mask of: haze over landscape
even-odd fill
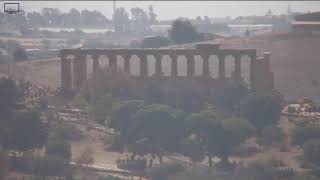
[[[158,15],[159,20],[163,20],[174,19],[180,17],[192,18],[198,16],[220,17],[224,17],[228,16],[233,17],[255,15],[265,15],[270,8],[274,14],[281,14],[286,13],[288,5],[290,5],[293,12],[300,12],[304,13],[310,11],[317,11],[320,7],[320,1],[116,1],[117,7],[123,7],[128,10],[135,7],[139,7],[145,9],[147,9],[149,5],[153,5],[155,11]],[[112,17],[113,9],[113,1],[47,1],[49,2],[41,1],[21,1],[20,4],[22,9],[29,11],[39,11],[45,7],[58,8],[62,11],[69,11],[69,9],[74,8],[81,10],[85,9],[92,10],[97,10],[110,18]]]
[[[116,10],[113,1],[19,1],[21,12],[15,12],[15,3],[11,3],[7,8],[0,7],[0,180],[161,180],[320,180],[320,174],[320,1],[314,1],[116,1]],[[18,1],[0,1],[1,6],[6,2]]]

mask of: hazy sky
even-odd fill
[[[232,16],[230,17],[252,15],[264,15],[270,8],[274,14],[285,13],[289,4],[290,4],[292,11],[306,12],[311,11],[320,11],[320,1],[239,1],[169,1],[116,1],[117,7],[123,7],[128,11],[134,7],[140,7],[144,9],[147,9],[149,5],[153,5],[155,13],[158,14],[158,19],[173,19],[179,17],[188,17],[193,18],[197,16],[221,17]],[[67,11],[71,8],[75,8],[81,10],[85,9],[102,11],[109,19],[112,15],[113,11],[113,1],[20,1],[20,8],[28,11],[33,10],[39,11],[44,7],[60,8],[63,11]],[[0,3],[2,7],[3,3]],[[1,12],[3,9],[1,6]]]

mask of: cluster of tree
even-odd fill
[[[33,11],[28,13],[22,10],[16,14],[10,15],[0,12],[0,22],[3,23],[14,24],[18,26],[24,25],[28,25],[32,27],[61,27],[106,27],[111,23],[101,12],[94,10],[95,11],[83,10],[80,12],[76,9],[72,8],[66,13],[61,12],[58,8],[44,8],[39,12]]]
[[[39,177],[54,176],[60,177],[69,174],[69,161],[71,156],[70,145],[59,133],[49,133],[48,117],[43,116],[43,113],[40,113],[40,109],[36,108],[32,110],[18,110],[17,108],[21,101],[23,101],[23,90],[25,87],[22,82],[17,83],[13,80],[5,78],[1,78],[0,81],[0,94],[1,98],[0,109],[0,136],[1,158],[8,157],[6,161],[1,161],[0,173],[5,167],[12,170],[27,172]],[[40,149],[45,147],[46,151],[45,156],[30,156],[27,152],[31,152],[36,149]]]
[[[20,27],[22,25],[29,25],[33,27],[39,26],[42,27],[71,27],[75,28],[80,27],[98,27],[100,28],[113,26],[113,22],[116,27],[116,30],[126,30],[130,25],[134,25],[134,28],[142,28],[143,31],[148,25],[153,24],[157,22],[156,18],[157,16],[154,12],[153,7],[149,6],[148,12],[138,7],[131,9],[131,17],[129,17],[129,13],[122,7],[117,9],[116,10],[112,20],[109,19],[104,15],[100,12],[95,10],[91,11],[86,9],[81,11],[74,8],[70,9],[69,12],[64,13],[57,8],[43,8],[40,13],[35,11],[31,12],[26,12],[22,10],[16,14],[12,14],[8,15],[3,12],[0,12],[0,24],[14,24]]]
[[[293,145],[297,145],[302,147],[304,152],[304,159],[312,164],[311,167],[314,169],[318,169],[320,166],[320,161],[319,157],[320,149],[320,126],[318,125],[306,125],[308,126],[296,127],[294,130],[292,134],[292,143]]]
[[[157,22],[157,16],[154,11],[153,6],[149,6],[148,11],[148,12],[138,7],[132,8],[131,11],[131,20],[129,14],[123,7],[117,8],[113,16],[113,19],[115,30],[120,32],[127,31],[131,29],[130,26],[134,30],[139,32],[143,32],[146,31],[151,24],[156,24]]]
[[[4,41],[0,40],[0,54],[1,58],[0,63],[6,63],[14,61],[18,62],[21,61],[27,60],[28,58],[25,48],[21,46],[18,42],[11,40]]]
[[[221,180],[276,180],[280,179],[287,180],[302,180],[300,179],[309,180],[315,180],[319,178],[308,173],[301,174],[293,171],[292,169],[282,169],[279,165],[275,164],[270,160],[267,161],[258,161],[252,162],[246,165],[241,165],[237,167],[234,171],[227,173],[222,173],[214,169],[209,168],[201,166],[186,167],[178,163],[164,163],[154,167],[147,172],[148,175],[151,180],[195,180],[193,179],[202,180],[218,179]]]
[[[117,149],[132,152],[133,156],[151,154],[162,160],[162,156],[168,153],[181,153],[197,161],[207,158],[209,165],[213,165],[211,159],[218,156],[222,161],[222,165],[230,166],[228,158],[234,148],[242,142],[253,135],[257,129],[259,135],[264,127],[275,125],[280,118],[280,100],[273,95],[251,93],[240,84],[234,85],[222,86],[224,89],[212,88],[216,90],[211,92],[196,82],[185,80],[171,80],[152,82],[144,81],[145,87],[138,84],[135,81],[113,71],[106,74],[101,76],[104,83],[101,83],[102,87],[98,90],[102,92],[96,92],[93,105],[94,115],[100,123],[106,122],[109,127],[114,129],[117,135],[114,145]],[[215,110],[209,108],[206,102],[220,107]],[[90,95],[85,95],[88,99],[90,102]]]
[[[312,12],[314,13],[309,13],[297,15],[295,16],[295,20],[298,21],[319,21],[320,19],[320,13],[318,12]]]
[[[169,37],[173,42],[177,44],[190,43],[204,40],[203,36],[197,31],[196,27],[192,25],[190,21],[181,19],[177,19],[172,23],[172,27],[170,31],[169,29]]]
[[[143,42],[137,43],[133,42],[131,45],[132,47],[149,48],[159,48],[165,46],[167,46],[173,44],[179,44],[190,43],[207,40],[208,39],[213,39],[204,33],[199,33],[202,32],[210,32],[209,34],[213,36],[211,33],[213,33],[226,30],[225,29],[224,25],[212,24],[208,24],[202,25],[199,27],[201,25],[193,25],[189,20],[181,19],[181,18],[174,21],[173,20],[172,26],[168,33],[168,37],[160,36],[156,36],[146,37],[141,41]],[[212,28],[214,29],[214,31],[209,29]]]

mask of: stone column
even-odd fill
[[[203,75],[204,77],[208,77],[210,76],[209,65],[209,61],[210,55],[201,55],[201,56],[203,60],[203,65],[202,63],[203,68],[202,66],[203,71]]]
[[[233,63],[235,64],[234,69],[235,67],[234,72],[234,77],[235,81],[240,81],[241,79],[241,54],[236,54],[234,57],[235,62]]]
[[[171,76],[173,77],[177,77],[178,75],[178,66],[177,61],[179,56],[174,54],[169,56],[171,57]]]
[[[124,55],[122,56],[124,60],[124,72],[129,75],[130,75],[130,61],[131,55]]]
[[[117,55],[111,54],[109,56],[108,54],[109,66],[110,68],[114,70],[116,70],[117,66]]]
[[[193,77],[195,69],[195,56],[193,55],[187,55],[185,56],[187,60],[187,76],[189,77]]]
[[[86,82],[87,78],[87,67],[86,54],[82,54],[80,55],[79,56],[80,72],[79,77],[80,75],[79,84],[80,82],[79,86],[80,84],[79,88],[80,87]]]
[[[273,90],[274,88],[274,75],[272,71],[271,70],[271,66],[270,62],[271,52],[264,52],[264,66],[265,66],[264,68],[266,72],[266,79],[267,83],[266,81],[267,86],[266,89],[269,90]]]
[[[224,78],[225,80],[225,57],[227,57],[223,54],[219,54],[221,55],[218,55],[219,63],[219,70],[218,68],[219,75],[219,79],[223,80]]]
[[[253,90],[255,90],[256,86],[255,85],[255,75],[257,59],[256,54],[252,54],[251,56],[250,54],[250,88]]]
[[[94,54],[96,55],[92,55],[93,65],[92,63],[93,75],[93,79],[95,80],[97,78],[97,74],[99,70],[99,59],[100,55]]]
[[[80,84],[79,81],[80,79],[79,74],[81,73],[80,70],[80,62],[77,56],[74,56],[72,64],[73,68],[73,88],[78,89],[80,85],[78,84]]]
[[[60,56],[61,58],[61,85],[62,89],[69,90],[67,89],[71,89],[72,85],[71,66],[71,61],[69,58],[68,60],[66,56]]]
[[[65,63],[66,73],[66,77],[65,75],[66,79],[67,89],[71,89],[72,87],[72,72],[71,59],[66,59],[66,65]]]
[[[156,59],[155,68],[155,76],[159,77],[162,76],[163,72],[162,71],[162,55],[156,55],[158,54],[154,55],[155,61]]]
[[[268,72],[270,72],[270,59],[271,53],[269,52],[264,52],[264,61],[267,73]]]
[[[139,54],[140,64],[140,75],[142,78],[146,78],[148,75],[148,59],[147,55],[143,54],[141,54],[140,56]]]

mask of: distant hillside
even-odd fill
[[[311,98],[320,103],[320,86],[318,85],[320,80],[320,35],[307,35],[299,36],[292,34],[282,34],[280,35],[270,35],[252,38],[248,40],[243,39],[231,40],[226,41],[224,47],[233,47],[256,48],[261,55],[265,51],[272,52],[271,61],[271,67],[275,74],[275,87],[282,92],[288,100],[292,100],[303,97]]]

